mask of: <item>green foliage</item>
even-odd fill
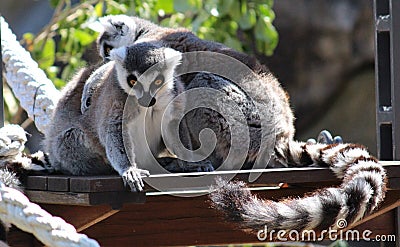
[[[102,16],[112,14],[124,14],[138,16],[169,27],[185,27],[196,33],[200,38],[217,41],[235,49],[249,53],[258,53],[271,55],[278,42],[278,34],[271,22],[276,18],[272,8],[273,0],[255,0],[249,1],[239,0],[149,0],[145,1],[141,0],[102,0],[82,1],[73,5],[70,0],[48,0],[55,9],[53,17],[48,25],[36,36],[27,32],[23,37],[23,41],[35,60],[39,63],[40,68],[44,69],[47,74],[57,87],[62,87],[78,68],[85,65],[83,58],[84,53],[96,40],[98,33],[91,28],[97,19]]]
[[[342,240],[337,240],[339,241],[336,241],[330,245],[328,246],[331,247],[349,247],[349,246],[347,242]]]

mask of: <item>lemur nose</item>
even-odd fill
[[[156,103],[156,99],[155,98],[148,95],[145,95],[139,99],[138,98],[138,102],[141,106],[146,107],[151,107]]]

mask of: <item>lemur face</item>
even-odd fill
[[[133,18],[125,15],[118,15],[114,16],[108,16],[100,18],[100,22],[105,30],[100,34],[97,42],[100,56],[106,61],[109,59],[111,49],[118,48],[124,46],[128,46],[133,44],[145,33],[144,30],[139,30],[138,26]]]
[[[123,47],[115,49],[110,52],[110,56],[111,60],[115,61],[117,72],[118,80],[121,87],[127,93],[137,98],[140,105],[144,107],[151,107],[155,105],[158,99],[167,94],[173,94],[174,84],[173,76],[175,68],[179,65],[182,56],[181,53],[170,48],[161,47],[148,43],[140,43],[127,47]]]

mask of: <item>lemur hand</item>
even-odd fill
[[[149,171],[141,169],[134,167],[130,167],[124,172],[123,172],[122,176],[125,186],[127,183],[130,187],[131,191],[143,191],[144,187],[144,183],[142,179],[142,177],[146,177],[150,175]]]

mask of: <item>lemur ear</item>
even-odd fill
[[[124,47],[115,48],[110,51],[110,60],[112,60],[122,64],[125,60],[127,51],[127,47],[126,47],[122,46]]]
[[[128,34],[129,30],[129,29],[133,29],[135,28],[135,24],[133,20],[128,16],[124,15],[116,15],[114,16],[107,16],[99,18],[100,23],[102,24],[107,31],[112,33],[116,33],[121,36],[124,36]]]
[[[164,56],[166,60],[169,60],[168,63],[171,62],[175,65],[177,65],[181,63],[182,57],[182,53],[171,48],[165,48],[164,51]]]

